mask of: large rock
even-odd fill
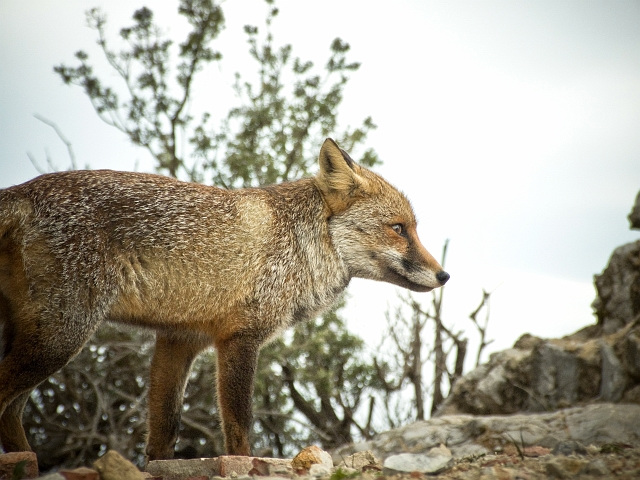
[[[434,416],[468,413],[477,415],[506,414],[525,412],[548,411],[596,401],[640,403],[640,322],[633,322],[613,334],[590,338],[582,332],[560,339],[542,339],[528,335],[521,337],[511,349],[491,354],[489,361],[459,379]]]
[[[466,415],[448,415],[414,423],[379,435],[374,440],[345,446],[333,452],[334,459],[339,459],[358,451],[370,450],[378,457],[383,458],[402,453],[423,453],[445,443],[455,458],[492,453],[516,445],[520,447],[539,446],[551,449],[574,442],[584,445],[623,444],[636,445],[640,444],[640,405],[600,403],[543,413],[480,416]]]

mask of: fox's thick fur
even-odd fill
[[[104,171],[76,171],[43,175],[27,183],[0,191],[0,320],[4,350],[0,355],[0,440],[5,451],[29,450],[20,418],[30,391],[75,356],[102,321],[109,320],[157,329],[156,347],[150,373],[148,459],[172,458],[178,431],[183,392],[193,359],[204,349],[213,344],[218,352],[218,393],[227,453],[248,456],[253,380],[259,347],[280,331],[298,321],[312,318],[331,306],[354,276],[385,281],[421,292],[443,285],[449,277],[417,239],[415,217],[407,199],[378,175],[358,165],[329,138],[321,149],[317,177],[258,189],[227,190],[179,181],[158,175]]]

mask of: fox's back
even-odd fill
[[[104,303],[109,315],[119,320],[147,323],[154,318],[176,323],[182,317],[191,321],[205,315],[206,305],[215,305],[222,315],[225,307],[250,295],[258,262],[263,262],[270,236],[272,216],[267,204],[257,195],[245,196],[214,187],[184,182],[158,175],[108,171],[74,171],[44,175],[24,184],[4,190],[0,196],[2,216],[17,216],[10,233],[0,246],[0,256],[17,251],[27,251],[33,254],[24,255],[25,269],[32,290],[47,295],[58,294],[70,304],[84,296],[93,299],[94,304]],[[38,285],[39,279],[29,277],[29,271],[41,271],[44,263],[56,272],[56,284]]]
[[[184,235],[206,229],[207,221],[219,224],[233,220],[236,214],[235,204],[230,200],[230,192],[215,187],[183,182],[159,175],[105,170],[91,171],[73,171],[42,175],[26,183],[6,189],[3,193],[10,193],[32,207],[32,219],[53,237],[59,237],[63,241],[67,236],[94,237],[107,234],[111,240],[125,246],[179,248]]]

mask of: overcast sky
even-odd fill
[[[640,186],[640,2],[636,1],[365,1],[325,0],[320,2],[278,1],[281,12],[274,25],[275,40],[294,44],[294,54],[323,65],[332,39],[339,36],[351,44],[351,58],[363,63],[349,84],[340,116],[343,125],[356,125],[369,114],[379,127],[367,141],[385,163],[377,170],[410,196],[420,222],[419,232],[425,246],[438,258],[444,239],[451,239],[446,266],[452,277],[446,288],[445,317],[462,329],[471,328],[466,318],[480,300],[482,289],[493,290],[489,336],[496,339],[493,349],[508,347],[525,331],[547,337],[564,335],[593,322],[590,305],[594,297],[592,275],[603,270],[614,247],[638,238],[638,233],[629,231],[626,217]],[[32,117],[35,112],[57,123],[74,148],[78,163],[96,168],[153,170],[153,163],[146,152],[130,146],[124,136],[99,121],[80,89],[64,86],[51,68],[62,62],[74,65],[73,52],[86,49],[99,64],[94,33],[86,27],[84,11],[102,4],[114,35],[145,2],[126,0],[94,1],[2,0],[0,12],[0,188],[19,183],[38,175],[27,156],[29,151],[43,163],[47,153],[62,169],[68,165],[66,149],[52,129]],[[261,24],[266,8],[261,0],[229,0],[223,4],[228,24],[216,47],[225,55],[222,62],[204,72],[195,92],[193,109],[227,111],[234,101],[231,89],[234,73],[248,67],[243,24]],[[356,280],[350,288],[351,297],[347,311],[350,327],[374,346],[380,339],[386,307],[396,305],[396,287]],[[180,35],[184,30],[177,18],[177,2],[147,2],[169,35]],[[428,303],[430,295],[415,296]],[[105,69],[106,78],[117,79]]]

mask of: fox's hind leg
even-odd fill
[[[39,384],[66,364],[81,348],[93,330],[84,324],[71,333],[66,330],[74,330],[70,325],[63,328],[60,324],[66,324],[63,314],[59,318],[51,319],[43,315],[25,314],[21,316],[10,305],[6,297],[0,294],[0,324],[2,324],[2,349],[0,365],[0,442],[5,452],[30,450],[21,421],[22,413],[30,392]]]
[[[25,392],[12,399],[9,397],[7,388],[5,388],[6,383],[0,383],[4,387],[0,389],[0,444],[5,452],[20,451],[28,451],[30,449],[22,424],[22,413],[30,392]],[[9,319],[10,312],[7,299],[0,293],[0,370],[3,368],[8,351],[14,336],[13,325],[9,323]]]
[[[5,388],[0,388],[0,444],[5,452],[20,451],[28,451],[30,448],[22,426],[22,413],[30,392],[25,392],[11,401],[4,397]],[[9,315],[10,313],[7,300],[0,293],[0,368],[2,368],[3,359],[7,354],[9,344],[13,336],[11,331],[12,327],[9,323]]]
[[[26,391],[16,397],[12,402],[8,404],[0,418],[0,438],[2,447],[6,452],[27,451],[31,450],[22,425],[22,417],[23,411],[31,391]]]

